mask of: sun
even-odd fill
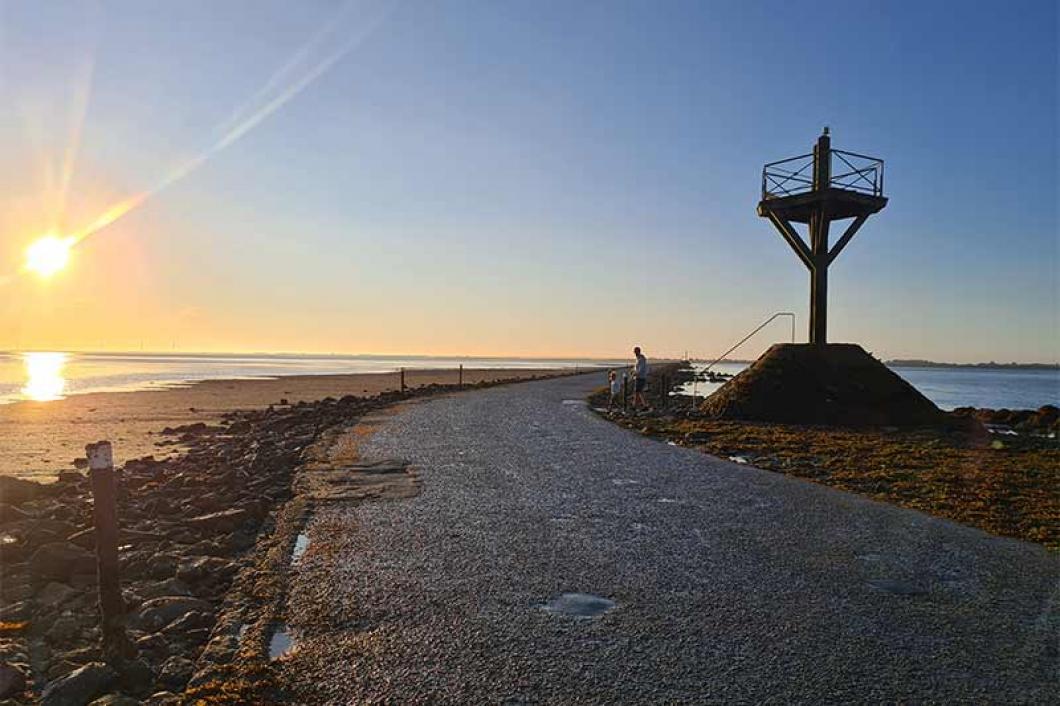
[[[37,239],[26,248],[25,255],[25,268],[39,275],[46,278],[51,276],[64,268],[68,262],[71,248],[74,243],[74,237],[62,237],[52,234],[48,234]]]

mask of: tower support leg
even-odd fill
[[[811,280],[810,323],[809,340],[811,344],[820,345],[825,345],[827,341],[827,293],[828,273],[827,264],[819,263],[810,270]]]
[[[827,292],[829,257],[829,219],[819,211],[811,217],[809,225],[813,266],[811,268],[810,337],[810,344],[821,345],[827,344]]]

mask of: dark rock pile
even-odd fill
[[[971,417],[994,430],[1009,430],[1022,434],[1042,436],[1060,436],[1060,408],[1053,405],[1045,405],[1036,410],[1027,410],[991,409],[966,407],[954,409],[953,414],[959,417]]]
[[[137,655],[122,667],[104,664],[101,653],[90,492],[87,476],[77,471],[62,472],[55,484],[45,485],[0,475],[0,705],[32,702],[38,692],[44,705],[85,704],[104,696],[99,704],[175,703],[194,672],[196,661],[210,637],[219,609],[236,573],[246,564],[260,532],[269,532],[277,511],[291,495],[292,478],[305,450],[326,430],[402,399],[452,389],[434,385],[403,393],[387,393],[368,399],[351,396],[226,415],[219,426],[197,424],[164,431],[190,447],[186,454],[159,462],[150,457],[127,462],[117,475],[121,579],[126,606],[128,631]]]
[[[754,363],[707,398],[700,407],[700,412],[709,418],[841,426],[918,426],[946,423],[946,415],[911,385],[856,344],[830,344],[823,346],[804,344],[778,344],[771,347]]]

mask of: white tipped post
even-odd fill
[[[96,545],[102,650],[105,661],[113,665],[119,665],[134,652],[125,631],[124,616],[124,604],[121,592],[118,553],[118,527],[112,447],[107,440],[85,446],[92,494]]]

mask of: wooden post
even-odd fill
[[[461,364],[459,365],[458,382],[458,386],[462,388],[463,384],[463,365]]]
[[[622,380],[622,392],[623,408],[623,412],[628,412],[628,385],[629,377],[628,373],[624,373]]]
[[[405,369],[403,366],[400,370],[400,391],[403,392],[407,391],[406,390],[405,373]]]
[[[120,584],[118,553],[118,527],[115,483],[111,444],[107,441],[86,445],[91,490],[93,497],[93,512],[98,574],[98,594],[101,619],[101,635],[103,658],[110,664],[120,664],[134,652],[125,631],[124,606]]]

